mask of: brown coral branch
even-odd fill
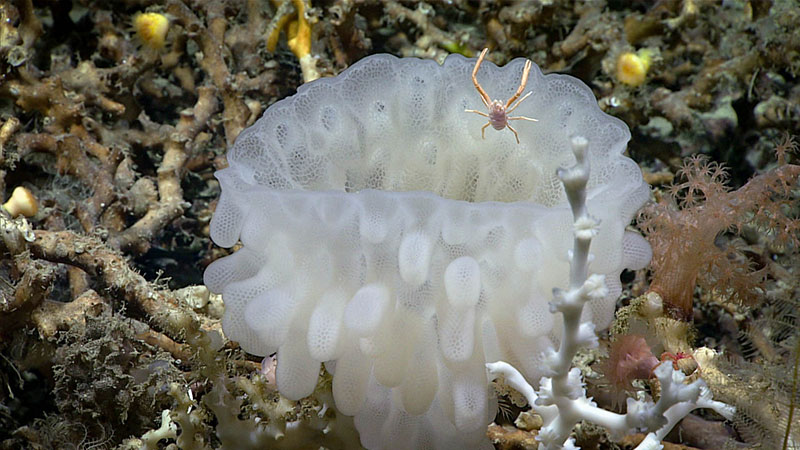
[[[62,263],[80,268],[88,274],[98,283],[99,287],[121,297],[133,310],[145,313],[163,330],[169,335],[175,337],[182,335],[187,330],[199,330],[199,321],[195,314],[179,304],[173,293],[156,289],[141,276],[129,267],[124,257],[118,252],[108,247],[95,237],[75,234],[69,231],[54,232],[42,230],[33,231],[33,239],[22,239],[19,230],[13,229],[10,221],[1,221],[4,249],[16,255],[28,249],[33,257],[56,263]]]
[[[241,94],[232,83],[233,78],[223,57],[222,52],[224,48],[222,37],[225,25],[224,16],[215,10],[210,25],[207,29],[198,18],[186,4],[177,0],[172,0],[168,2],[167,11],[191,33],[195,35],[201,46],[202,52],[198,52],[201,57],[198,62],[203,70],[207,73],[218,90],[224,104],[223,123],[227,144],[231,145],[236,137],[244,128],[249,116],[249,110],[243,100]],[[209,2],[213,4],[217,2]]]
[[[13,134],[19,130],[21,124],[19,120],[15,117],[11,117],[6,120],[0,128],[0,165],[4,164],[5,160],[5,146]]]
[[[431,22],[431,18],[421,9],[425,7],[421,3],[416,10],[412,10],[404,6],[399,2],[393,0],[389,0],[384,4],[385,12],[391,19],[400,22],[408,20],[422,31],[422,35],[410,53],[403,56],[426,56],[431,57],[436,56],[443,57],[447,53],[435,46],[446,48],[453,46],[454,42],[447,34]],[[418,51],[418,47],[423,47],[423,49],[431,53],[427,55],[419,54],[412,54]],[[430,45],[418,45],[424,42],[435,44],[432,49]]]
[[[88,200],[77,205],[77,217],[85,231],[92,231],[97,224],[98,219],[103,212],[116,198],[112,174],[118,163],[121,155],[117,152],[98,143],[82,126],[77,125],[70,127],[70,134],[63,135],[56,137],[51,134],[22,134],[16,139],[21,157],[31,151],[47,152],[56,157],[59,172],[69,174],[80,180],[87,186],[92,188],[93,194]],[[99,163],[89,158],[88,152],[98,159]]]
[[[571,32],[564,40],[558,43],[553,46],[553,54],[565,59],[569,59],[585,48],[591,42],[596,39],[600,38],[603,28],[597,25],[604,19],[602,11],[598,6],[586,6],[580,15],[580,19]]]
[[[144,278],[129,268],[123,256],[117,252],[108,248],[100,241],[93,237],[75,234],[69,231],[52,232],[43,230],[35,230],[35,240],[27,245],[33,256],[53,262],[68,264],[79,267],[101,283],[104,288],[120,294],[125,300],[151,315],[157,314],[161,305],[177,307],[176,300],[166,296],[160,291],[154,290]]]
[[[67,90],[77,92],[84,98],[87,104],[99,107],[103,111],[116,116],[122,115],[125,111],[125,106],[105,96],[110,90],[109,86],[103,80],[105,73],[97,69],[91,61],[82,61],[75,68],[61,72],[57,75],[63,83],[63,87]]]
[[[673,124],[687,126],[691,125],[694,119],[695,110],[704,110],[710,107],[714,99],[713,92],[724,78],[736,78],[743,84],[762,62],[760,56],[756,53],[749,53],[725,61],[709,58],[704,67],[694,78],[694,82],[678,91],[672,91],[663,87],[654,90],[650,100],[654,108],[670,120]]]
[[[146,343],[153,346],[158,347],[170,353],[176,360],[183,361],[189,361],[191,357],[191,352],[188,346],[177,342],[165,335],[156,331],[150,329],[145,332],[138,334],[136,337]]]
[[[22,253],[16,256],[14,263],[16,270],[22,273],[21,277],[14,287],[14,295],[8,299],[4,294],[0,301],[0,328],[4,334],[13,330],[26,323],[31,312],[41,304],[49,294],[55,274],[52,266],[31,259],[29,254]]]
[[[108,242],[113,248],[135,250],[141,253],[148,249],[152,238],[171,221],[182,215],[185,207],[181,185],[181,172],[187,159],[186,148],[207,123],[217,107],[215,89],[209,85],[198,88],[198,99],[192,111],[183,111],[173,133],[169,133],[169,139],[165,145],[163,160],[157,171],[158,181],[159,202],[147,211],[146,215],[123,232],[109,238]]]
[[[497,449],[504,450],[513,450],[520,449],[531,450],[539,448],[539,443],[536,439],[537,433],[533,432],[520,430],[510,426],[501,426],[494,423],[488,426],[487,435],[495,445]]]
[[[71,302],[61,302],[46,300],[32,312],[31,318],[40,334],[46,338],[54,338],[58,331],[67,331],[77,324],[84,324],[87,316],[98,317],[106,306],[104,299],[92,290],[88,290]]]
[[[43,27],[34,10],[33,4],[32,0],[20,0],[17,2],[21,18],[21,23],[19,29],[19,33],[25,48],[31,48],[43,32]]]
[[[38,77],[38,70],[24,66],[19,68],[19,78],[10,80],[5,84],[0,84],[0,95],[15,99],[17,105],[27,111],[36,111],[52,120],[46,128],[53,133],[64,133],[74,126],[83,124],[82,120],[89,117],[86,113],[86,105],[95,106],[102,111],[115,116],[122,116],[126,110],[124,105],[106,96],[111,89],[106,82],[108,77],[112,75],[111,69],[97,69],[91,61],[82,61],[77,67],[64,70],[44,78]],[[129,78],[139,72],[133,66],[123,64],[112,70]]]
[[[52,119],[50,123],[46,128],[54,133],[62,133],[74,124],[79,124],[83,114],[82,97],[76,96],[71,98],[66,96],[62,80],[59,76],[50,77],[40,80],[29,71],[21,67],[19,71],[19,79],[12,79],[5,83],[0,84],[0,95],[10,98],[15,99],[17,105],[24,111],[36,111],[43,115]]]

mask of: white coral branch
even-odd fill
[[[710,408],[730,419],[734,411],[732,407],[713,400],[705,382],[699,380],[686,384],[684,372],[674,369],[670,362],[660,364],[653,372],[661,384],[661,396],[657,402],[628,399],[627,414],[617,414],[598,407],[587,397],[580,369],[570,367],[572,360],[579,349],[597,346],[597,337],[593,323],[580,321],[584,305],[590,301],[604,298],[608,293],[603,275],[587,273],[591,256],[588,251],[591,241],[596,235],[598,223],[588,215],[586,204],[586,185],[589,178],[589,164],[586,158],[588,142],[585,138],[577,137],[571,141],[577,164],[567,169],[559,169],[558,175],[564,186],[574,215],[575,240],[570,259],[570,289],[554,289],[550,307],[551,313],[562,313],[563,333],[559,350],[547,350],[542,358],[548,376],[541,379],[538,393],[514,367],[502,361],[486,364],[488,371],[494,377],[503,376],[507,384],[524,395],[534,410],[543,417],[543,425],[536,439],[540,441],[540,450],[555,450],[576,448],[570,434],[575,425],[583,420],[603,426],[615,437],[644,429],[650,431],[637,450],[653,450],[662,448],[660,441],[682,418],[696,408]]]

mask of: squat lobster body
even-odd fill
[[[539,120],[521,116],[517,116],[511,117],[507,114],[511,112],[533,92],[530,92],[521,98],[519,98],[525,88],[532,63],[530,60],[526,60],[520,84],[515,94],[504,103],[500,100],[491,100],[487,93],[481,86],[477,80],[477,73],[488,50],[486,47],[481,53],[472,72],[472,80],[475,87],[479,93],[484,104],[489,110],[488,114],[481,111],[468,109],[464,112],[469,112],[476,113],[488,118],[489,122],[483,126],[481,130],[483,139],[485,139],[485,129],[490,125],[497,130],[502,130],[506,127],[514,133],[517,143],[520,143],[517,131],[511,127],[508,121],[513,120],[520,120],[537,121]],[[515,101],[515,105],[511,106]]]

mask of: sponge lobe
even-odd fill
[[[574,135],[587,138],[591,175],[588,185],[589,212],[600,221],[600,233],[592,245],[592,272],[606,274],[610,295],[591,304],[584,317],[605,328],[611,319],[622,268],[644,266],[650,255],[646,242],[624,229],[649,194],[637,165],[622,155],[630,134],[624,123],[601,112],[591,91],[575,77],[544,74],[533,65],[526,90],[533,92],[514,112],[539,121],[519,123],[519,145],[509,130],[480,132],[486,119],[463,109],[482,109],[482,102],[469,77],[476,60],[451,54],[441,66],[432,61],[376,55],[361,60],[338,76],[300,86],[297,94],[273,104],[255,124],[242,132],[226,156],[230,166],[216,173],[223,191],[210,227],[213,241],[228,248],[241,241],[243,248],[209,266],[204,277],[210,289],[222,293],[226,304],[223,330],[247,351],[261,356],[278,351],[278,388],[293,399],[312,392],[321,361],[334,368],[333,394],[340,411],[354,416],[365,446],[374,450],[396,445],[405,448],[491,448],[482,430],[493,411],[483,363],[502,359],[516,365],[531,382],[542,376],[537,357],[560,336],[546,305],[552,288],[568,284],[568,253],[573,239],[572,216],[555,169],[575,163],[569,142]],[[477,78],[492,98],[508,99],[518,87],[524,60],[518,59],[501,68],[484,61]]]
[[[295,311],[296,300],[287,292],[281,289],[272,289],[256,297],[246,305],[244,313],[246,325],[258,334],[265,346],[272,348],[282,345],[288,333],[292,315]]]
[[[373,283],[361,287],[355,294],[345,308],[344,317],[344,322],[348,329],[358,336],[363,337],[375,334],[388,311],[390,299],[390,292],[386,287],[378,283]]]
[[[446,293],[451,306],[461,309],[461,308],[474,306],[478,301],[480,293],[481,284],[480,279],[480,269],[476,260],[469,256],[463,256],[452,261],[447,267],[444,274],[444,281]]]

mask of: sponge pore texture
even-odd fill
[[[533,92],[513,113],[540,120],[515,123],[521,143],[508,130],[480,132],[486,118],[463,111],[484,107],[469,77],[476,60],[451,54],[441,66],[432,61],[377,55],[363,59],[338,76],[302,85],[297,94],[273,104],[253,126],[243,131],[227,154],[230,167],[216,172],[223,191],[211,225],[211,238],[224,248],[242,242],[242,249],[209,265],[204,278],[210,290],[222,293],[225,304],[223,331],[251,354],[266,355],[278,351],[277,385],[283,394],[294,399],[312,394],[321,362],[333,375],[333,395],[339,411],[354,416],[365,448],[491,448],[484,431],[495,412],[483,363],[502,359],[518,367],[529,380],[538,380],[540,353],[559,342],[559,330],[547,307],[553,287],[566,287],[569,271],[568,252],[572,245],[572,216],[555,169],[575,164],[569,140],[576,135],[587,138],[591,173],[588,190],[589,213],[600,220],[600,232],[593,242],[591,272],[605,274],[610,295],[591,304],[583,319],[607,328],[620,290],[619,273],[625,268],[641,268],[648,262],[650,250],[643,238],[624,229],[649,194],[637,165],[622,154],[631,135],[623,122],[600,111],[590,90],[580,80],[564,75],[544,75],[534,64],[525,92]],[[518,87],[524,60],[518,59],[501,68],[484,61],[477,78],[492,98],[508,99]]]

